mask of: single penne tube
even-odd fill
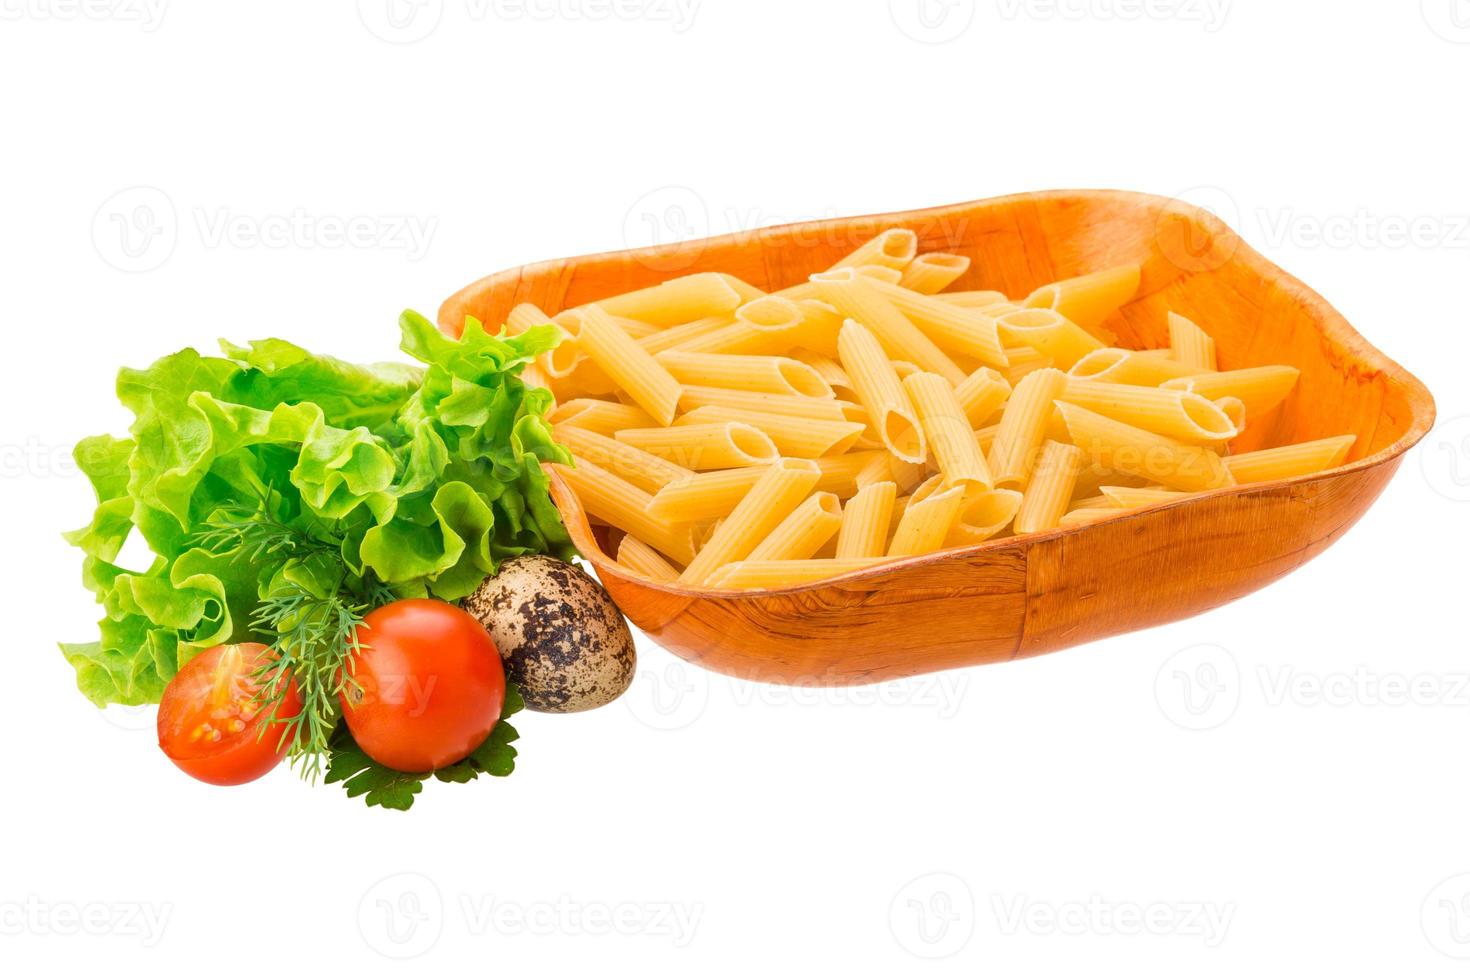
[[[689,478],[666,485],[653,495],[647,506],[648,516],[659,521],[684,524],[696,524],[715,520],[728,515],[767,470],[767,465],[697,473]]]
[[[584,397],[602,397],[615,394],[619,391],[619,385],[596,363],[590,358],[580,354],[572,370],[564,376],[553,380],[555,390],[558,396],[569,399]],[[563,346],[576,343],[569,340],[563,342]],[[550,353],[553,357],[559,353],[559,349]]]
[[[1024,309],[1000,315],[996,319],[1001,339],[1008,345],[1023,345],[1028,346],[1051,358],[1055,366],[1064,370],[1069,368],[1087,354],[1104,346],[1102,342],[1054,310],[1040,309]]]
[[[674,349],[692,352],[736,354],[771,354],[784,353],[799,343],[798,332],[804,321],[804,312],[796,303],[780,297],[765,296],[742,305],[736,312],[735,322],[728,326],[680,344]]]
[[[851,267],[854,272],[865,278],[886,284],[896,285],[902,279],[902,274],[899,270],[885,266],[871,264]]]
[[[967,499],[961,509],[960,514],[946,539],[946,545],[952,547],[979,544],[994,537],[1013,523],[1025,497],[1020,491],[1001,489],[981,493]]]
[[[636,340],[647,337],[659,332],[659,328],[647,323],[620,316],[611,316],[610,319],[632,338]],[[564,311],[552,318],[552,322],[571,333],[576,333],[580,326],[584,308]]]
[[[726,565],[711,578],[707,586],[714,589],[732,590],[775,589],[807,584],[870,568],[881,563],[881,558],[862,559],[816,559],[781,561],[741,561]]]
[[[1073,495],[1075,485],[1084,461],[1084,452],[1076,446],[1047,440],[1042,446],[1037,463],[1015,520],[1015,529],[1018,534],[1043,531],[1056,527]]]
[[[739,424],[755,428],[771,440],[779,455],[807,459],[842,454],[854,445],[867,427],[862,421],[836,421],[757,411],[714,405],[709,405],[690,411],[676,420],[675,429],[713,424]]]
[[[670,280],[661,284],[597,300],[597,305],[610,316],[624,317],[662,327],[682,324],[708,316],[731,313],[741,304],[742,297],[721,273],[698,273]]]
[[[999,421],[975,430],[975,437],[978,445],[987,456],[987,464],[989,461],[989,455],[999,429]]]
[[[897,285],[877,283],[873,287],[929,339],[942,350],[953,356],[971,357],[985,364],[997,367],[1008,366],[996,319],[980,311],[957,307],[937,297],[924,295]]]
[[[851,385],[848,375],[836,358],[836,342],[834,338],[833,355],[804,349],[794,352],[792,356],[815,369],[832,389],[839,400],[856,401],[856,394]]]
[[[925,440],[947,485],[961,486],[969,493],[992,488],[991,474],[976,441],[965,411],[956,397],[953,389],[945,379],[935,374],[920,372],[903,379],[903,386],[918,416]]]
[[[739,295],[741,303],[747,303],[767,295],[767,292],[736,276],[725,273],[718,273],[733,290]]]
[[[1296,385],[1300,372],[1297,368],[1281,365],[1273,365],[1216,372],[1169,380],[1162,383],[1163,388],[1192,392],[1212,401],[1227,397],[1239,398],[1249,419],[1258,417],[1283,401]]]
[[[538,356],[537,362],[549,377],[558,380],[569,377],[579,365],[587,361],[586,355],[574,337],[565,336],[556,347]]]
[[[1003,292],[992,290],[970,290],[966,291],[954,291],[938,294],[938,298],[956,305],[969,308],[984,308],[1010,302]]]
[[[1126,513],[1129,508],[1115,507],[1084,507],[1070,510],[1062,516],[1058,523],[1058,527],[1067,528],[1085,525]]]
[[[1225,458],[1225,466],[1239,483],[1255,483],[1313,474],[1342,465],[1357,438],[1353,435],[1345,435],[1233,455]]]
[[[1102,506],[1112,506],[1133,508],[1161,503],[1183,498],[1189,496],[1186,492],[1154,487],[1143,487],[1139,488],[1119,486],[1105,485],[1100,487],[1100,496],[1108,502]]]
[[[816,490],[835,493],[841,499],[849,498],[859,490],[858,475],[871,465],[874,459],[888,456],[886,450],[865,450],[817,458],[812,461],[818,466],[820,474]]]
[[[1245,433],[1248,415],[1245,404],[1240,398],[1233,396],[1224,396],[1213,400],[1213,404],[1224,413],[1238,433]]]
[[[834,398],[833,390],[811,366],[792,358],[763,355],[693,353],[676,350],[668,350],[656,355],[656,359],[679,383],[711,387],[718,387],[822,398]]]
[[[639,345],[650,354],[657,354],[665,350],[674,349],[682,345],[725,329],[736,323],[733,315],[720,314],[663,329],[639,340]]]
[[[937,550],[942,546],[956,522],[964,502],[964,487],[956,486],[916,501],[909,501],[887,550],[888,557],[903,557],[924,554]]]
[[[894,505],[897,495],[897,485],[889,479],[865,484],[848,502],[842,513],[835,553],[836,558],[860,558],[879,557],[884,554]]]
[[[680,404],[682,410],[689,411],[708,406],[714,406],[833,421],[866,421],[866,413],[859,405],[848,401],[792,395],[782,395],[725,388],[685,385]]]
[[[1040,308],[1053,310],[1087,330],[1094,330],[1135,296],[1140,285],[1141,268],[1136,264],[1113,267],[1085,275],[1041,286],[1027,297],[1022,305],[1029,308]]]
[[[797,300],[797,305],[802,314],[802,325],[792,337],[793,347],[834,358],[836,353],[836,337],[845,318],[830,304],[815,298]]]
[[[1100,507],[1104,508],[1118,506],[1116,502],[1101,493],[1086,497],[1074,497],[1066,509],[1070,510],[1083,508]],[[1189,495],[1181,493],[1184,497]]]
[[[1173,379],[1188,377],[1199,373],[1198,369],[1174,360],[1171,351],[1131,350],[1119,348],[1100,348],[1085,355],[1068,369],[1070,376],[1094,381],[1145,386],[1157,386]]]
[[[533,362],[523,366],[518,376],[525,386],[551,389],[553,385],[553,380],[539,363]]]
[[[1060,398],[1108,417],[1163,435],[1194,444],[1226,442],[1236,437],[1240,430],[1220,406],[1200,395],[1180,390],[1109,383],[1069,377]]]
[[[1145,477],[1140,477],[1092,462],[1087,462],[1079,476],[1074,493],[1075,497],[1080,498],[1098,495],[1102,486],[1106,485],[1118,487],[1133,487],[1158,486]]]
[[[578,460],[574,466],[555,464],[554,469],[571,488],[586,511],[592,518],[633,535],[679,564],[687,564],[694,556],[693,527],[687,523],[657,520],[649,516],[647,509],[652,497],[639,488],[588,461]]]
[[[750,425],[727,420],[706,423],[654,428],[620,430],[614,435],[617,441],[678,464],[691,471],[703,471],[769,464],[774,463],[780,455],[774,442],[761,430]]]
[[[1007,347],[1005,352],[1009,365],[1000,370],[1006,381],[1014,387],[1025,375],[1056,366],[1052,358],[1030,347],[1022,345],[1014,347]]]
[[[954,389],[955,395],[971,427],[978,428],[984,425],[1004,404],[1011,394],[1012,387],[999,372],[987,367],[981,367],[971,374]]]
[[[714,532],[681,574],[679,581],[689,585],[703,585],[714,572],[723,565],[742,560],[811,493],[820,476],[817,466],[808,460],[783,459],[768,468]]]
[[[886,449],[872,454],[870,459],[858,470],[854,478],[854,483],[858,492],[872,483],[887,481],[893,483],[893,470],[892,463],[895,459]]]
[[[620,429],[653,427],[655,423],[652,417],[639,407],[618,402],[587,398],[578,398],[561,403],[547,415],[548,421],[555,425],[567,425],[609,436]]]
[[[860,245],[830,267],[829,271],[845,268],[866,265],[879,265],[902,270],[914,259],[917,253],[917,236],[912,230],[893,228],[882,232]]]
[[[800,560],[814,557],[819,549],[837,534],[842,522],[842,508],[835,494],[828,492],[816,492],[798,506],[752,549],[746,560]]]
[[[1206,447],[1186,444],[1110,418],[1073,404],[1057,402],[1073,441],[1093,462],[1180,490],[1201,491],[1232,485],[1234,481],[1219,454]]]
[[[903,271],[899,285],[919,293],[931,295],[939,293],[964,275],[972,263],[968,257],[951,253],[931,252],[917,255]]]
[[[956,384],[963,380],[964,374],[951,358],[907,317],[880,290],[884,285],[874,280],[866,279],[849,268],[816,275],[810,280],[816,284],[821,299],[833,306],[845,317],[861,324],[873,333],[888,356],[895,360],[909,361]]]
[[[927,448],[917,415],[894,368],[873,333],[857,322],[849,320],[839,334],[839,357],[860,402],[867,412],[874,435],[894,455],[909,462],[922,463],[927,457]]]
[[[655,493],[668,483],[694,476],[694,472],[664,458],[644,451],[625,442],[567,424],[553,427],[553,436],[577,458],[587,460],[633,484],[648,493]]]
[[[654,549],[631,534],[624,536],[618,546],[615,560],[619,566],[643,577],[660,582],[671,582],[677,579],[680,570],[670,563]]]
[[[609,315],[596,304],[582,309],[580,325],[575,334],[575,339],[591,360],[609,376],[628,397],[651,415],[659,424],[668,425],[674,418],[681,392],[680,383],[669,371],[612,321]]]
[[[1168,315],[1168,327],[1173,360],[1202,371],[1217,371],[1215,341],[1194,322],[1171,311]]]
[[[1055,400],[1061,396],[1067,382],[1067,376],[1057,369],[1048,368],[1027,375],[1016,386],[1002,413],[989,453],[987,462],[995,486],[1024,489],[1036,461],[1035,456],[1042,442]]]
[[[512,308],[507,317],[505,323],[508,334],[516,335],[532,327],[555,322],[553,318],[549,316],[535,304],[527,303],[521,303]]]

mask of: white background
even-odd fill
[[[1463,299],[1470,259],[1464,96],[1470,84],[1470,3],[1234,0],[869,0],[821,3],[643,0],[418,1],[321,4],[0,0],[1,264],[6,334],[0,424],[7,545],[0,566],[9,620],[0,855],[0,969],[11,975],[256,976],[261,970],[390,977],[428,968],[449,976],[726,976],[820,974],[954,977],[1340,975],[1463,976],[1470,953],[1470,869],[1465,549],[1470,503],[1470,331]],[[699,672],[643,641],[640,677],[622,702],[582,717],[523,716],[520,769],[510,780],[428,788],[410,815],[380,812],[282,772],[232,792],[188,781],[156,750],[148,711],[97,711],[78,694],[54,641],[90,639],[96,614],[59,532],[86,522],[90,494],[65,455],[75,438],[127,424],[111,393],[113,373],[182,346],[278,335],[347,357],[390,357],[404,305],[428,312],[470,279],[530,260],[795,220],[899,209],[1049,187],[1120,187],[1180,196],[1218,211],[1269,256],[1310,283],[1436,393],[1442,421],[1358,527],[1325,555],[1279,584],[1199,618],[1033,660],[856,691],[807,692],[740,684]],[[331,239],[352,218],[354,242]]]

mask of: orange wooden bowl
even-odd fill
[[[1139,296],[1106,324],[1127,347],[1167,347],[1166,312],[1173,310],[1198,321],[1216,338],[1221,368],[1280,363],[1301,368],[1299,384],[1286,403],[1252,423],[1232,447],[1236,452],[1354,432],[1359,437],[1346,464],[1321,474],[1218,490],[1072,529],[1018,537],[908,559],[817,584],[733,594],[658,584],[623,573],[602,548],[577,500],[561,480],[553,479],[553,495],[574,540],[628,618],[668,649],[704,667],[754,680],[812,684],[863,683],[1037,654],[1194,615],[1252,592],[1305,563],[1341,536],[1375,500],[1408,451],[1431,427],[1435,406],[1423,384],[1367,343],[1324,299],[1259,255],[1213,215],[1171,199],[1117,191],[1056,191],[1011,196],[918,211],[804,223],[674,245],[548,261],[502,272],[472,284],[445,301],[439,313],[440,329],[457,336],[467,315],[498,325],[516,303],[533,302],[549,313],[696,271],[726,271],[768,290],[800,282],[886,227],[905,227],[918,233],[920,249],[967,254],[973,265],[953,289],[995,289],[1021,297],[1043,283],[1123,263],[1143,264]]]

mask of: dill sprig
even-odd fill
[[[274,494],[268,490],[255,508],[238,505],[222,507],[202,523],[201,529],[191,536],[191,544],[218,556],[233,554],[252,562],[295,559],[302,560],[318,555],[340,557],[343,540],[339,535],[308,531],[288,524],[276,514],[270,502]]]

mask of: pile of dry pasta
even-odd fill
[[[558,402],[550,419],[576,465],[559,469],[593,521],[609,526],[616,561],[634,575],[708,590],[777,588],[825,579],[902,557],[1085,523],[1200,491],[1315,472],[1341,464],[1354,441],[1351,435],[1233,455],[1226,448],[1248,423],[1289,396],[1299,372],[1288,365],[1218,371],[1212,337],[1185,317],[1170,313],[1168,349],[1119,349],[1102,323],[1137,293],[1140,269],[1126,265],[1044,286],[1019,302],[993,291],[943,291],[968,271],[968,258],[946,253],[918,254],[915,234],[892,228],[808,281],[768,294],[730,275],[700,272],[549,316],[524,303],[507,318],[510,332],[553,321],[567,334],[561,345],[527,370],[526,381],[550,387]]]

